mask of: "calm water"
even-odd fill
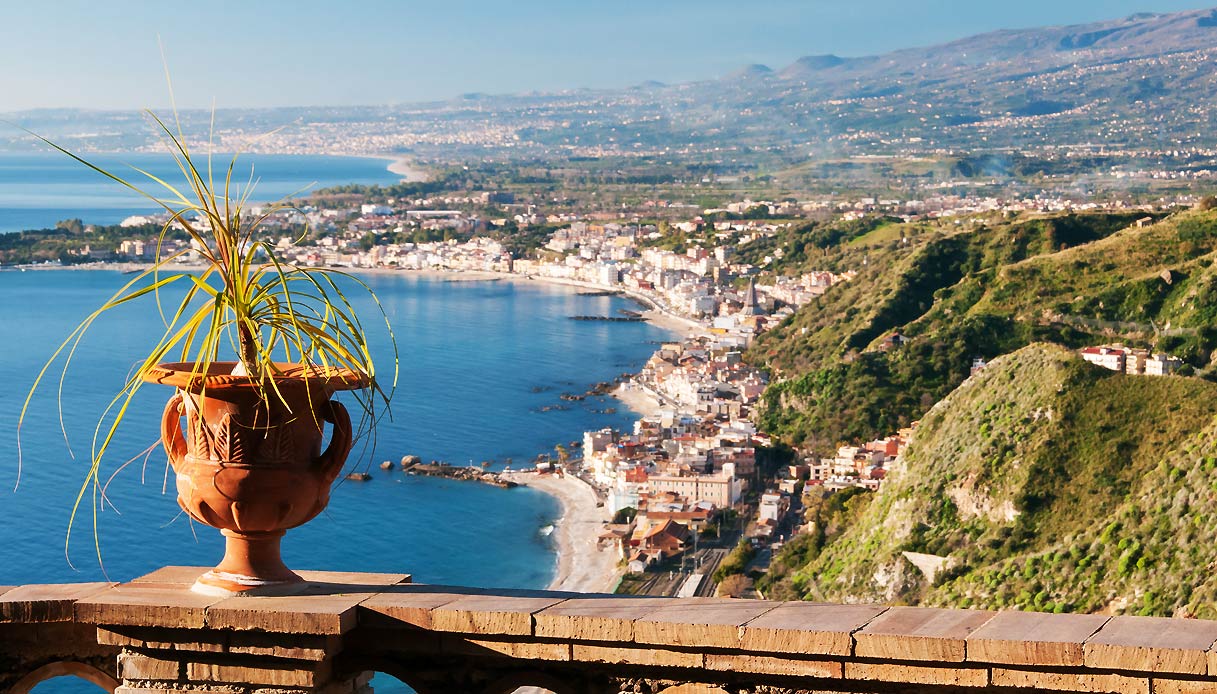
[[[379,470],[380,461],[412,454],[459,463],[511,457],[520,461],[579,437],[583,429],[629,425],[629,413],[609,415],[592,411],[618,405],[614,400],[563,403],[558,396],[638,368],[665,333],[647,324],[572,321],[568,315],[611,313],[629,304],[616,297],[581,297],[568,290],[527,283],[446,281],[382,275],[367,278],[383,302],[398,339],[402,375],[393,404],[393,419],[379,428],[375,452],[356,450],[347,468],[372,469],[372,482],[339,484],[328,511],[284,540],[285,558],[295,568],[413,573],[417,581],[481,586],[542,587],[550,581],[556,564],[552,546],[540,530],[557,516],[556,502],[534,491],[411,477]],[[4,337],[0,342],[0,380],[10,388],[0,406],[0,584],[129,579],[166,564],[214,565],[223,551],[218,531],[192,524],[179,512],[172,494],[162,492],[167,474],[161,449],[117,475],[106,492],[111,506],[99,517],[104,573],[95,556],[88,498],[66,558],[64,540],[71,506],[82,479],[96,414],[118,387],[140,350],[158,331],[159,320],[150,306],[132,308],[98,325],[77,357],[63,395],[65,425],[77,457],[73,460],[65,447],[56,412],[54,382],[35,399],[23,433],[24,461],[18,490],[15,425],[25,393],[37,369],[73,325],[126,278],[109,271],[0,271]],[[159,414],[169,390],[149,386],[138,400],[110,460],[111,468],[156,440]],[[570,405],[567,411],[538,411],[549,405]]]
[[[131,215],[158,210],[144,199],[60,153],[20,154],[0,153],[0,232],[52,227],[60,220],[76,217],[88,223],[114,224]],[[268,202],[310,189],[348,183],[395,184],[400,178],[386,170],[386,160],[351,157],[299,155],[245,155],[238,158],[233,183],[247,184],[252,171],[257,183],[251,200]],[[84,157],[107,170],[140,185],[150,192],[157,193],[157,184],[148,181],[131,167],[143,169],[171,182],[182,182],[182,175],[168,155],[144,154],[91,154]],[[231,155],[216,155],[214,162],[216,182],[222,181]]]

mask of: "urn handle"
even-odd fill
[[[170,398],[165,407],[161,425],[161,437],[162,443],[172,465],[176,468],[187,453],[187,443],[181,430],[181,418],[184,414],[184,405],[182,394],[179,392]]]
[[[322,418],[333,425],[333,429],[330,443],[319,459],[319,464],[327,483],[332,482],[339,475],[352,447],[353,441],[352,423],[348,411],[340,402],[332,400],[322,410]]]

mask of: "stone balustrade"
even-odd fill
[[[539,591],[475,589],[413,584],[407,575],[306,572],[307,588],[292,597],[211,597],[189,591],[201,568],[168,567],[129,583],[0,587],[0,692],[24,694],[37,680],[72,673],[123,694],[361,694],[369,691],[370,672],[390,673],[423,694],[505,694],[530,685],[561,694],[838,691],[853,692],[997,690],[1181,694],[1217,693],[1217,621],[713,599],[646,598]]]

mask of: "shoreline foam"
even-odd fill
[[[532,472],[514,472],[505,474],[513,481],[551,496],[560,503],[562,517],[554,522],[558,565],[556,574],[547,589],[596,593],[611,592],[616,586],[622,573],[612,549],[599,547],[598,540],[604,525],[609,519],[607,507],[597,505],[600,501],[592,487],[579,478],[569,475],[560,477]]]

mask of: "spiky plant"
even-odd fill
[[[39,372],[25,399],[18,426],[18,447],[20,460],[20,429],[34,395],[58,363],[61,390],[77,348],[94,322],[113,310],[141,299],[154,301],[165,328],[155,347],[140,361],[100,417],[92,441],[89,470],[74,503],[68,536],[84,498],[92,496],[96,531],[98,504],[104,500],[103,462],[133,400],[158,362],[175,359],[193,364],[193,375],[208,374],[215,362],[236,358],[235,374],[248,378],[263,399],[282,398],[274,379],[284,362],[306,366],[292,371],[294,376],[322,380],[337,378],[362,383],[366,388],[355,391],[363,415],[360,429],[366,432],[378,417],[378,402],[387,405],[397,377],[396,346],[386,317],[385,326],[394,349],[393,385],[386,389],[379,380],[365,330],[341,285],[357,287],[379,304],[369,286],[350,274],[330,269],[298,267],[279,259],[274,248],[261,233],[264,223],[275,213],[294,208],[288,199],[267,206],[254,216],[247,205],[256,184],[252,174],[245,184],[234,183],[235,155],[222,171],[222,186],[217,188],[210,152],[202,168],[188,147],[179,122],[176,133],[151,111],[147,113],[165,142],[185,181],[178,186],[142,169],[132,167],[158,195],[36,134],[30,133],[54,149],[162,207],[170,216],[159,233],[154,261],[84,319],[58,347]],[[184,229],[191,246],[170,252],[164,242],[174,228]],[[193,252],[199,258],[194,270],[182,270],[179,263]],[[183,290],[180,300],[163,296],[170,287]]]

